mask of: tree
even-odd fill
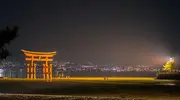
[[[7,27],[4,29],[0,30],[0,60],[8,58],[6,57],[11,55],[10,54],[10,53],[7,49],[7,45],[9,45],[12,41],[13,40],[18,36],[17,32],[18,34],[18,28],[19,27],[15,26],[12,28]]]

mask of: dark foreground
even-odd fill
[[[69,80],[52,82],[34,81],[5,81],[1,80],[0,83],[0,88],[1,96],[0,100],[7,100],[7,98],[12,98],[9,100],[28,100],[33,98],[33,100],[54,100],[56,97],[56,100],[85,100],[89,98],[88,100],[96,100],[94,99],[101,100],[180,100],[180,86],[179,82],[175,81],[71,81]],[[11,94],[31,94],[33,95],[10,95]],[[42,94],[44,96],[35,95],[32,94]],[[5,95],[8,93],[9,95]]]

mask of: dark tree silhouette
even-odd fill
[[[0,30],[0,60],[5,59],[6,59],[7,56],[10,56],[10,52],[7,50],[6,46],[10,44],[12,40],[13,40],[18,36],[17,31],[18,33],[18,28],[19,27],[15,26],[12,28],[7,27],[4,29]]]

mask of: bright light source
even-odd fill
[[[170,58],[170,62],[174,62],[174,58]]]
[[[170,62],[172,62],[172,58],[170,58]]]
[[[3,73],[4,70],[2,69],[0,69],[0,73]]]
[[[0,77],[3,77],[3,74],[4,70],[2,69],[0,69]]]

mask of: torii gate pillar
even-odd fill
[[[43,64],[42,73],[43,71],[43,78],[46,80],[52,80],[52,64],[50,64],[48,63],[53,61],[53,56],[57,55],[56,54],[56,52],[36,52],[24,50],[21,51],[25,54],[26,57],[25,60],[30,62],[27,64],[27,79],[31,79],[35,80],[36,78],[36,64],[33,62],[42,61],[40,62],[45,62],[45,64]]]

